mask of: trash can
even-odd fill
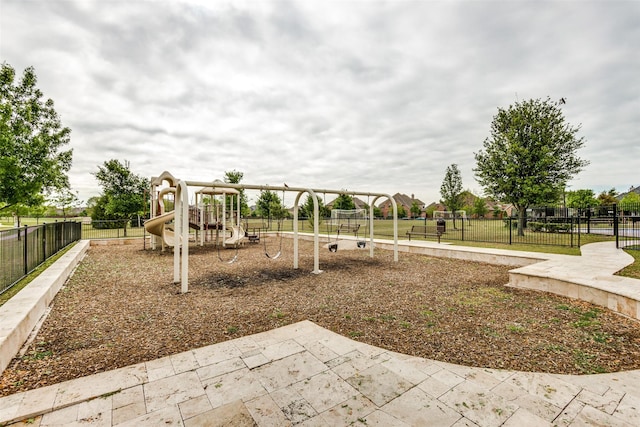
[[[436,220],[437,229],[437,233],[442,234],[446,232],[446,223],[444,219],[440,218]]]

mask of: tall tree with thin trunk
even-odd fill
[[[443,182],[442,182],[440,191],[442,198],[441,202],[447,207],[447,210],[452,211],[454,230],[456,227],[455,216],[455,212],[461,209],[463,204],[462,193],[462,181],[461,174],[456,163],[448,166],[445,175]]]
[[[225,183],[234,184],[240,184],[243,178],[243,172],[237,171],[235,169],[232,171],[226,171],[224,181]],[[248,205],[248,200],[244,189],[239,189],[240,195],[240,202],[241,216],[246,217],[250,215],[250,209]],[[231,206],[226,206],[228,210]],[[234,211],[235,210],[236,206],[233,206]],[[231,197],[228,203],[230,203]]]

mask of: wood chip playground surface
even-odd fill
[[[223,263],[234,256],[235,250],[217,251],[210,247],[190,248],[190,293],[179,294],[179,285],[173,284],[173,252],[143,250],[142,245],[94,246],[54,301],[52,310],[24,355],[13,360],[0,379],[1,394],[6,395],[145,361],[242,336],[254,334],[306,319],[347,337],[397,352],[464,365],[540,372],[580,374],[640,369],[640,324],[600,307],[550,294],[506,288],[508,267],[403,253],[398,263],[392,262],[392,252],[378,250],[372,260],[368,250],[321,250],[321,275],[310,274],[314,260],[311,242],[300,242],[300,269],[292,270],[292,241],[284,238],[281,257],[275,260],[265,257],[263,245],[247,245],[238,251],[238,261],[232,264]],[[268,242],[274,249],[280,243]]]

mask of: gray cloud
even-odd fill
[[[592,164],[571,183],[572,188],[607,189],[614,186],[623,191],[638,181],[640,102],[640,59],[636,51],[640,43],[640,3],[627,1],[517,2],[454,1],[350,2],[294,1],[237,2],[171,1],[31,1],[3,0],[0,43],[1,57],[20,72],[33,64],[45,96],[53,99],[64,124],[72,129],[73,166],[70,175],[72,185],[85,199],[100,192],[92,174],[103,161],[113,158],[130,161],[133,172],[152,177],[167,169],[183,179],[220,179],[228,169],[243,171],[245,183],[275,184],[413,194],[427,202],[436,201],[447,165],[459,164],[466,189],[481,191],[473,176],[474,156],[489,135],[490,122],[498,107],[506,108],[518,99],[566,97],[563,109],[570,124],[580,124],[587,144],[580,154]]]

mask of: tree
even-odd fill
[[[314,205],[312,196],[309,193],[306,198],[304,203],[300,207],[300,214],[308,219],[309,223],[313,226],[314,222]],[[327,209],[324,205],[320,196],[316,195],[318,203],[319,217],[319,223],[322,223],[322,219],[330,215],[327,211]]]
[[[640,194],[633,192],[629,192],[620,200],[619,205],[623,212],[627,211],[637,213],[640,209]]]
[[[67,173],[71,166],[72,160],[72,150],[61,151],[62,147],[70,142],[70,129],[62,126],[51,99],[44,101],[42,92],[36,88],[37,79],[33,67],[29,67],[25,70],[21,81],[14,83],[15,69],[3,62],[0,72],[0,211],[11,208],[16,212],[15,205],[36,206],[44,202],[43,194],[53,189],[69,188]]]
[[[603,191],[598,195],[597,199],[600,205],[612,205],[617,203],[617,197],[616,199],[617,194],[616,190],[613,188],[608,191]]]
[[[100,196],[93,196],[88,199],[86,204],[87,206],[87,210],[88,216],[94,217],[93,216],[93,211],[95,207],[99,202],[100,198]]]
[[[413,201],[410,211],[412,215],[413,218],[415,218],[419,217],[421,212],[421,208],[420,207],[416,201]]]
[[[148,179],[137,175],[131,172],[129,162],[122,163],[117,160],[113,159],[104,162],[104,165],[98,167],[98,172],[94,174],[99,183],[103,189],[103,193],[98,204],[94,205],[93,219],[119,219],[124,220],[124,233],[126,237],[126,223],[135,216],[139,216],[145,210],[147,205],[146,194],[149,188],[150,184]]]
[[[286,217],[286,211],[279,197],[276,192],[268,190],[261,190],[260,195],[256,203],[256,209],[262,218],[267,218],[269,227],[270,229],[272,219],[280,220]]]
[[[456,163],[448,166],[441,187],[440,191],[442,198],[441,202],[446,206],[448,210],[453,212],[453,223],[454,229],[456,228],[455,217],[455,211],[461,209],[463,202],[461,195],[462,191],[462,181],[461,174]]]
[[[485,199],[481,197],[479,197],[474,200],[473,209],[473,213],[479,218],[484,218],[485,216],[488,212],[488,207]]]
[[[576,155],[577,150],[584,145],[584,138],[576,136],[580,127],[574,127],[565,122],[564,116],[558,105],[548,98],[544,100],[533,100],[518,102],[506,109],[499,108],[491,123],[491,136],[484,141],[483,149],[474,154],[477,164],[474,170],[477,180],[484,189],[485,193],[492,196],[497,200],[513,204],[518,212],[518,235],[524,235],[526,209],[531,206],[557,200],[569,180],[583,169],[589,163]]]
[[[435,212],[437,207],[436,206],[435,204],[430,204],[429,206],[425,207],[425,218],[433,218]]]
[[[30,207],[28,214],[31,218],[36,218],[36,224],[39,224],[39,219],[43,217],[47,211],[47,206],[43,205],[45,204],[41,204],[39,205]]]
[[[353,200],[353,197],[347,194],[339,194],[339,195],[335,200],[332,205],[332,209],[337,209],[350,210],[355,209],[355,204]]]
[[[403,205],[399,204],[397,206],[397,217],[400,218],[405,218],[407,215],[406,211]]]
[[[236,184],[240,184],[243,178],[243,173],[235,170],[231,171],[226,171],[224,181],[225,183]],[[240,189],[240,202],[241,216],[245,217],[249,216],[251,212],[248,203],[247,197],[244,189]],[[227,204],[227,209],[229,209],[229,204],[231,199],[229,196],[229,200]],[[233,206],[234,210],[235,210],[236,206]]]
[[[595,198],[595,194],[593,190],[587,189],[578,189],[580,190],[570,191],[565,194],[566,200],[566,206],[570,208],[579,209],[584,209],[596,206],[599,204],[597,199]]]
[[[54,204],[54,206],[62,211],[64,219],[66,220],[67,214],[70,208],[74,208],[79,206],[81,202],[78,197],[78,193],[73,193],[70,189],[65,188],[57,191],[50,197],[50,201]]]

